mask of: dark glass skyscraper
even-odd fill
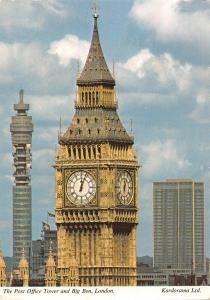
[[[10,128],[12,138],[14,165],[14,172],[13,201],[13,269],[17,268],[21,257],[22,249],[23,247],[25,250],[26,258],[29,259],[29,255],[32,238],[32,208],[31,185],[31,178],[30,173],[32,158],[31,154],[32,134],[33,130],[32,117],[27,115],[27,111],[29,110],[29,104],[25,104],[23,100],[23,90],[21,90],[19,94],[20,98],[18,104],[14,104],[14,110],[16,111],[16,115],[12,117],[12,121]]]
[[[161,269],[165,269],[169,268],[174,269],[187,269],[194,272],[204,272],[205,266],[205,258],[204,219],[204,183],[200,182],[195,182],[190,179],[179,179],[175,180],[168,180],[164,182],[155,182],[153,185],[153,207],[154,257],[154,266]]]

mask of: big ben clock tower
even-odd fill
[[[56,219],[58,239],[58,275],[61,286],[132,286],[136,285],[136,229],[138,222],[138,193],[137,189],[138,179],[138,164],[133,145],[133,138],[127,133],[120,120],[117,111],[117,104],[115,92],[115,81],[107,66],[100,43],[97,24],[98,15],[96,11],[93,16],[94,20],[94,26],[90,50],[83,70],[77,80],[77,97],[75,103],[75,113],[71,123],[65,134],[61,135],[59,139],[59,147],[55,163],[56,177]]]

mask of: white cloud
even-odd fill
[[[135,73],[137,73],[138,77],[141,78],[145,77],[144,67],[148,61],[149,61],[154,58],[154,56],[150,51],[149,49],[143,49],[136,55],[132,57],[123,65],[125,69],[127,69]]]
[[[146,145],[143,145],[140,147],[142,155],[143,165],[142,171],[143,175],[148,176],[148,177],[162,174],[164,171],[164,176],[170,176],[170,174],[174,174],[173,172],[177,173],[177,177],[181,169],[182,170],[189,168],[191,164],[177,148],[174,140],[167,140],[163,142],[158,140],[150,143]]]
[[[14,177],[11,175],[6,175],[3,177],[11,183],[15,182],[14,181]]]
[[[57,127],[52,126],[52,127],[45,126],[43,130],[43,127],[37,127],[36,125],[36,131],[34,133],[34,139],[36,138],[42,141],[43,142],[55,142],[57,138],[59,129],[59,125],[58,123]],[[57,118],[58,120],[58,115]]]
[[[44,53],[43,47],[38,43],[31,43],[27,44],[23,43],[6,43],[0,42],[0,69],[1,75],[0,80],[0,84],[5,84],[7,80],[10,85],[12,81],[13,82],[17,81],[19,76],[23,77],[25,75],[27,76],[47,77],[48,72],[50,63],[48,58]]]
[[[203,92],[199,93],[198,94],[196,99],[196,103],[197,102],[195,107],[191,113],[189,115],[190,118],[198,123],[203,124],[209,124],[210,122],[210,92],[206,91]]]
[[[144,211],[144,218],[146,219],[151,217],[152,205],[152,181],[142,181],[142,179],[140,175],[139,178],[139,188],[141,192],[140,195],[140,201],[139,205],[140,205],[142,211]]]
[[[41,96],[31,96],[27,97],[27,98],[31,104],[31,111],[33,111],[33,114],[38,120],[53,121],[58,123],[59,126],[59,119],[61,115],[63,120],[69,119],[70,114],[72,111],[74,106],[73,104],[74,96],[72,95],[67,96],[63,95],[43,95]]]
[[[208,67],[204,69],[198,68],[197,72],[196,72],[194,78],[196,75],[197,84],[194,84],[195,88],[194,94],[195,100],[195,105],[194,109],[187,116],[198,123],[203,124],[209,124],[210,122],[210,93],[209,82],[210,70]]]
[[[0,26],[7,31],[18,28],[18,27],[28,29],[37,29],[39,30],[43,28],[46,23],[47,19],[47,15],[51,15],[55,16],[64,17],[66,16],[66,12],[63,6],[56,0],[32,1],[34,0],[24,0],[18,1],[0,1]]]
[[[45,173],[43,168],[41,170],[37,176],[32,176],[32,181],[33,191],[37,191],[36,192],[38,196],[36,196],[36,203],[43,206],[48,206],[48,209],[47,207],[42,211],[46,211],[50,209],[52,210],[54,207],[54,171],[52,167],[53,163],[53,161],[47,165],[45,163]],[[39,217],[37,216],[41,213],[37,211],[35,207],[34,208],[34,218]]]
[[[34,161],[39,161],[41,157],[48,157],[51,156],[52,158],[55,152],[51,149],[41,149],[39,150],[34,150],[33,153],[33,157]]]
[[[191,76],[192,66],[189,64],[182,64],[177,60],[175,59],[168,53],[161,54],[160,56],[156,56],[152,53],[151,53],[149,49],[142,49],[139,53],[128,59],[127,62],[118,64],[118,67],[121,68],[121,72],[123,72],[122,68],[131,72],[135,73],[138,77],[140,79],[155,77],[162,86],[167,85],[174,82],[181,93],[189,88],[191,83]],[[153,82],[154,85],[154,79]]]
[[[89,47],[89,43],[80,39],[76,36],[67,36],[59,41],[54,41],[48,46],[39,42],[21,43],[16,42],[14,43],[8,43],[0,42],[0,86],[15,85],[21,84],[20,87],[28,86],[26,88],[38,91],[40,93],[54,93],[60,91],[66,92],[69,88],[72,76],[76,81],[76,65],[72,64],[69,69],[65,68],[68,65],[75,59],[77,59],[84,63]]]
[[[33,168],[37,171],[41,171],[42,175],[44,173],[42,172],[48,170],[51,168],[54,161],[55,155],[55,150],[54,150],[51,148],[47,149],[43,149],[35,150],[33,152],[33,159],[32,168]]]
[[[2,116],[3,118],[4,114],[4,110],[3,106],[0,106],[0,116]]]
[[[45,189],[42,191],[44,195],[47,194],[48,194],[48,197],[51,192],[52,193],[54,193],[53,187],[54,181],[53,183],[54,176],[54,172],[53,168],[47,168],[49,169],[47,170],[51,172],[44,172],[41,173],[37,176],[32,177],[33,182],[33,186],[37,186],[35,187],[38,188],[41,186],[49,187],[49,190]],[[51,199],[51,195],[48,199],[48,202],[53,199]],[[42,202],[42,200],[43,198],[39,199],[36,200]],[[50,190],[50,193],[49,192]]]
[[[84,64],[85,61],[87,56],[90,45],[89,41],[84,40],[80,40],[77,36],[73,35],[66,35],[63,39],[56,41],[52,42],[49,49],[48,53],[57,56],[59,60],[59,63],[64,66],[68,66],[72,59],[75,59],[80,61]]]
[[[0,227],[2,231],[6,229],[11,228],[12,224],[11,220],[7,221],[9,220],[0,220]]]
[[[177,40],[184,42],[192,43],[196,46],[201,47],[210,47],[209,39],[210,23],[210,11],[207,3],[206,9],[200,10],[183,10],[182,6],[188,2],[189,7],[193,4],[193,0],[136,0],[130,12],[130,16],[142,27],[142,23],[150,28],[155,31],[159,38],[166,41]]]
[[[74,75],[74,66],[69,70],[59,64],[55,56],[48,53],[48,47],[41,43],[36,42],[26,43],[6,43],[0,42],[0,86],[4,88],[13,86],[26,87],[26,91],[35,92],[41,94],[64,92],[69,91],[71,79]]]
[[[13,162],[12,151],[12,147],[11,145],[11,150],[10,148],[11,152],[9,153],[4,153],[2,159],[2,164],[5,169],[8,169],[8,166],[11,166]]]
[[[59,15],[59,16],[63,17],[67,15],[66,10],[63,5],[63,3],[62,5],[60,0],[60,2],[57,0],[47,0],[43,1],[40,1],[40,5],[47,10],[53,14]]]
[[[202,91],[204,92],[200,92],[197,96],[196,101],[198,105],[203,105],[209,101],[210,101],[210,93],[207,91]]]
[[[1,72],[9,73],[13,70],[17,70],[25,73],[28,72],[28,74],[38,75],[42,77],[46,76],[48,68],[46,56],[44,56],[44,50],[43,46],[39,43],[32,42],[27,44],[25,43],[6,43],[0,42],[0,68]]]
[[[176,95],[172,94],[173,93],[168,94],[154,93],[147,92],[145,93],[137,92],[133,91],[135,92],[128,92],[120,93],[118,94],[120,101],[119,99],[119,104],[121,108],[126,105],[129,104],[129,105],[148,104],[158,105],[168,103],[176,102],[177,100]]]

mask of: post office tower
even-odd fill
[[[13,153],[14,176],[13,197],[13,268],[17,269],[22,254],[22,250],[24,247],[27,260],[29,259],[29,254],[32,238],[32,214],[31,177],[30,173],[32,158],[31,154],[32,136],[33,128],[32,117],[27,115],[27,111],[29,110],[29,104],[25,104],[23,98],[23,90],[21,90],[19,96],[19,102],[13,106],[16,113],[16,115],[12,117],[12,121],[10,127],[12,137]]]

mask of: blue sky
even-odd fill
[[[209,94],[210,66],[210,0],[100,0],[100,10],[99,27],[102,46],[110,70],[114,61],[117,86],[117,94],[121,119],[129,132],[131,118],[133,122],[133,133],[135,137],[135,146],[138,151],[139,160],[142,165],[139,178],[140,210],[140,218],[138,230],[138,255],[152,255],[152,182],[169,178],[191,178],[205,183],[206,221],[206,232],[209,233],[210,223],[209,213],[210,179],[210,99]],[[1,160],[0,169],[0,237],[5,255],[12,255],[12,151],[9,125],[13,114],[13,103],[18,102],[18,92],[22,87],[25,91],[25,102],[30,104],[30,113],[34,121],[32,182],[33,188],[33,239],[39,239],[42,219],[46,221],[47,211],[53,211],[55,199],[54,194],[54,174],[53,165],[60,116],[62,116],[63,132],[68,126],[74,111],[75,87],[78,61],[82,69],[86,57],[92,33],[92,0],[86,0],[36,0],[4,1],[0,2],[0,153]],[[209,257],[210,245],[209,234],[206,234],[206,253]]]

